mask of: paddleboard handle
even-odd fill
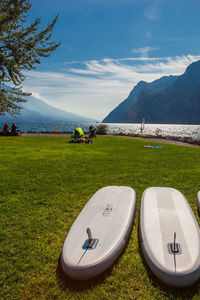
[[[92,238],[92,236],[90,228],[86,228],[88,229],[86,231],[88,235],[88,239],[91,240]]]
[[[87,231],[88,237],[88,241],[86,245],[86,248],[94,248],[96,241],[96,239],[93,239],[92,236],[90,228],[87,228],[86,233]]]
[[[170,244],[171,248],[171,252],[174,253],[174,254],[179,253],[179,247],[177,243],[176,242],[176,232],[174,232],[174,239],[173,243]]]

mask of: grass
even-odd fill
[[[164,186],[173,187],[181,191],[187,198],[197,218],[196,195],[200,187],[200,148],[164,144],[164,149],[150,149],[142,147],[147,144],[156,144],[152,142],[110,137],[106,136],[95,139],[93,144],[71,144],[65,142],[70,138],[62,137],[0,137],[0,169],[1,173],[0,190],[0,299],[124,299],[200,299],[200,280],[190,288],[184,289],[171,288],[158,281],[147,266],[143,258],[138,242],[138,220],[140,200],[144,190],[150,186]],[[107,271],[95,279],[85,282],[77,282],[65,277],[61,270],[59,258],[66,235],[75,219],[91,196],[100,188],[109,185],[126,185],[134,188],[137,194],[137,210],[135,222],[127,247],[114,265]]]

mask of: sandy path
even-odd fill
[[[196,145],[192,144],[179,141],[175,140],[164,139],[158,138],[143,138],[139,137],[123,136],[114,136],[117,137],[126,138],[130,138],[138,140],[148,141],[146,142],[152,141],[162,143],[173,144],[177,145],[181,145],[193,147],[200,147],[200,145]]]

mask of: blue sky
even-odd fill
[[[115,107],[127,97],[134,85],[142,79],[149,82],[166,75],[178,75],[184,72],[186,67],[192,62],[200,59],[200,0],[194,0],[72,0],[33,0],[31,9],[29,13],[31,19],[41,17],[43,26],[57,14],[59,14],[59,20],[54,31],[53,40],[62,42],[61,46],[48,58],[41,60],[41,64],[34,70],[26,72],[26,79],[24,83],[24,88],[32,92],[35,96],[53,106],[78,114],[101,120]]]

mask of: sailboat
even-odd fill
[[[141,129],[141,134],[143,132],[145,125],[145,118],[143,118],[142,121],[140,129]]]

